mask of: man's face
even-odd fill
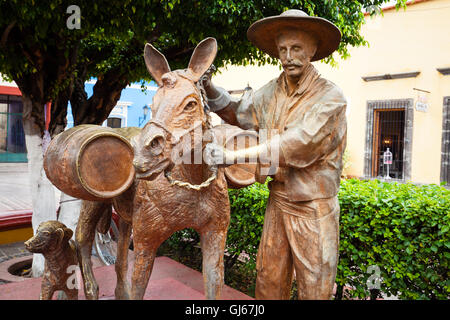
[[[286,74],[289,79],[294,80],[298,79],[303,72],[305,68],[310,62],[312,57],[315,53],[317,47],[312,37],[305,33],[297,30],[286,30],[279,35],[277,39],[277,45],[279,54],[279,58]]]

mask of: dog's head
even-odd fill
[[[58,248],[64,243],[68,242],[71,238],[73,234],[73,231],[65,226],[65,225],[58,221],[48,221],[40,224],[35,235],[24,243],[27,250],[33,253],[45,253],[53,251]]]

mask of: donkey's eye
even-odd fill
[[[197,105],[197,102],[195,101],[190,101],[184,108],[185,111],[190,111],[194,109]]]

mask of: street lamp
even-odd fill
[[[146,105],[144,105],[143,108],[143,117],[139,117],[138,122],[139,122],[138,126],[140,127],[143,122],[146,118],[149,110],[149,107]]]

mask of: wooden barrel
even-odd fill
[[[100,201],[117,196],[129,188],[133,182],[135,174],[134,168],[132,163],[134,155],[133,149],[127,138],[111,128],[92,125],[80,125],[62,132],[53,138],[46,152],[44,159],[44,168],[48,178],[61,191],[71,196],[85,200]]]
[[[258,136],[255,131],[245,130],[238,127],[227,124],[223,124],[213,127],[214,132],[219,143],[223,144],[225,148],[235,150],[252,147],[258,145]],[[225,167],[225,175],[229,187],[235,189],[243,188],[252,184],[255,182],[255,176],[257,164],[256,163],[241,163],[235,164]]]

